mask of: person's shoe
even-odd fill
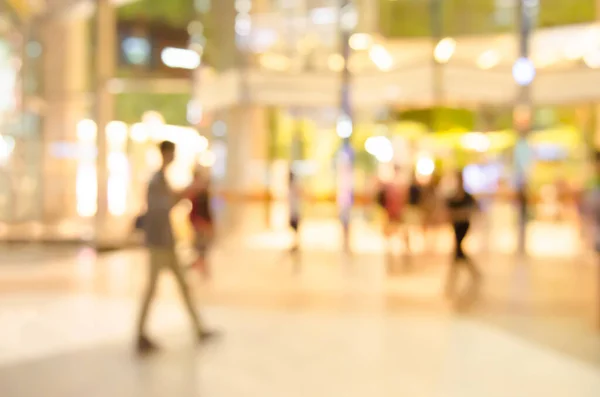
[[[198,341],[202,344],[209,343],[219,338],[221,335],[218,331],[210,330],[203,330],[198,333]]]
[[[137,349],[138,353],[143,354],[147,354],[159,350],[159,347],[148,338],[144,336],[140,336],[137,341]]]

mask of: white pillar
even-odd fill
[[[43,211],[45,223],[54,223],[77,216],[75,194],[76,186],[77,159],[73,157],[73,153],[57,153],[56,148],[77,145],[76,125],[81,119],[85,118],[88,104],[86,100],[88,63],[88,46],[87,23],[84,19],[48,21],[41,29],[43,49],[43,96],[46,104],[43,115],[43,180],[44,188]],[[61,158],[59,154],[70,156]]]
[[[228,149],[227,160],[227,170],[223,188],[227,191],[238,194],[258,193],[264,191],[264,185],[261,176],[261,165],[266,157],[267,144],[266,137],[267,130],[265,109],[254,106],[238,106],[224,111],[224,120],[227,125],[227,145]]]

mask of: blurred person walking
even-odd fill
[[[173,207],[184,198],[194,195],[201,189],[195,182],[182,192],[174,192],[168,184],[166,176],[166,170],[173,161],[175,156],[175,144],[168,141],[160,143],[159,148],[162,159],[162,166],[155,174],[150,181],[147,193],[147,211],[143,218],[143,228],[149,256],[149,276],[139,315],[137,333],[137,350],[143,353],[158,349],[156,345],[149,339],[146,333],[146,324],[150,307],[155,298],[159,276],[162,270],[168,270],[173,274],[189,315],[193,323],[195,333],[200,342],[207,341],[217,334],[204,328],[192,298],[176,253],[174,233],[171,223],[170,214]]]
[[[300,237],[299,230],[301,218],[302,190],[299,182],[296,176],[292,170],[290,170],[289,175],[288,200],[289,210],[289,225],[293,232],[293,238],[294,240],[290,251],[293,253],[298,251],[300,246]]]
[[[443,213],[444,205],[439,186],[441,178],[437,175],[433,175],[430,181],[422,188],[420,204],[423,228],[423,236],[425,243],[425,247],[429,250],[433,248],[434,252],[437,247],[438,232],[438,228],[443,217]]]
[[[424,188],[418,180],[416,174],[416,170],[412,170],[410,178],[410,183],[408,189],[408,204],[404,218],[404,220],[407,226],[407,241],[411,242],[415,232],[423,237],[425,228],[424,221],[423,205],[424,195]]]
[[[590,221],[591,231],[593,238],[594,249],[596,254],[596,261],[598,261],[600,257],[600,152],[596,151],[594,161],[595,168],[594,177],[590,184],[590,187],[585,199],[584,209],[587,214]],[[596,286],[598,295],[597,308],[597,322],[600,327],[600,267],[598,267],[599,271]]]
[[[394,237],[401,233],[406,246],[405,250],[406,254],[410,252],[410,247],[408,233],[404,224],[408,199],[408,188],[402,179],[401,168],[398,166],[394,166],[394,178],[388,183],[383,183],[379,188],[377,200],[379,205],[384,209],[386,217],[383,233],[386,239],[386,258],[388,270],[392,270],[394,262],[393,247],[392,245]]]
[[[339,218],[342,228],[342,238],[343,252],[350,255],[352,251],[351,242],[351,225],[352,211],[354,202],[353,179],[353,154],[348,148],[342,149],[338,157],[337,168],[337,191],[336,198],[338,209]]]
[[[191,267],[200,272],[205,279],[209,279],[211,275],[211,270],[208,261],[208,255],[214,240],[214,228],[211,204],[210,189],[210,177],[206,169],[197,168],[194,173],[194,184],[197,189],[190,199],[192,206],[189,216],[191,224],[194,230],[194,247],[196,251],[197,257]]]
[[[470,273],[471,279],[471,286],[470,291],[473,296],[477,294],[481,281],[481,274],[479,270],[471,259],[465,252],[463,244],[470,228],[473,215],[478,209],[478,205],[476,199],[465,190],[463,176],[462,172],[457,172],[457,184],[455,192],[447,201],[448,210],[453,229],[455,241],[455,250],[447,280],[446,289],[446,293],[448,297],[454,297],[459,270],[462,265]]]

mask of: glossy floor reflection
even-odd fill
[[[143,251],[122,252],[98,257],[86,249],[26,265],[15,261],[0,267],[0,393],[1,397],[160,396],[399,396],[506,397],[561,396],[595,397],[600,389],[600,339],[594,326],[596,266],[591,262],[564,260],[532,260],[522,264],[509,257],[478,257],[487,274],[482,300],[466,313],[457,313],[441,294],[447,259],[442,254],[421,255],[407,268],[395,275],[386,274],[382,255],[362,252],[349,259],[338,253],[308,249],[296,263],[282,251],[246,248],[233,241],[220,247],[214,255],[215,279],[208,285],[189,275],[207,319],[227,332],[223,341],[200,349],[189,339],[189,325],[169,277],[162,279],[160,299],[152,315],[152,332],[165,349],[157,355],[142,360],[131,353],[131,341],[138,296],[145,276]]]

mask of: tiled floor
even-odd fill
[[[413,260],[412,266],[387,275],[381,254],[363,249],[350,259],[332,250],[309,250],[296,261],[280,251],[254,245],[250,236],[244,245],[232,240],[214,254],[215,280],[206,286],[190,273],[190,279],[208,321],[226,332],[223,339],[211,346],[197,347],[191,340],[187,322],[169,276],[164,278],[152,319],[152,333],[164,347],[162,353],[143,359],[132,354],[131,343],[139,292],[143,286],[145,257],[142,251],[121,252],[98,257],[86,250],[24,266],[16,262],[0,267],[0,397],[159,397],[318,396],[521,397],[597,397],[600,390],[600,335],[595,327],[597,266],[577,258],[520,262],[506,256],[478,257],[487,277],[481,301],[466,312],[457,312],[441,295],[447,259],[443,254],[422,255]]]

